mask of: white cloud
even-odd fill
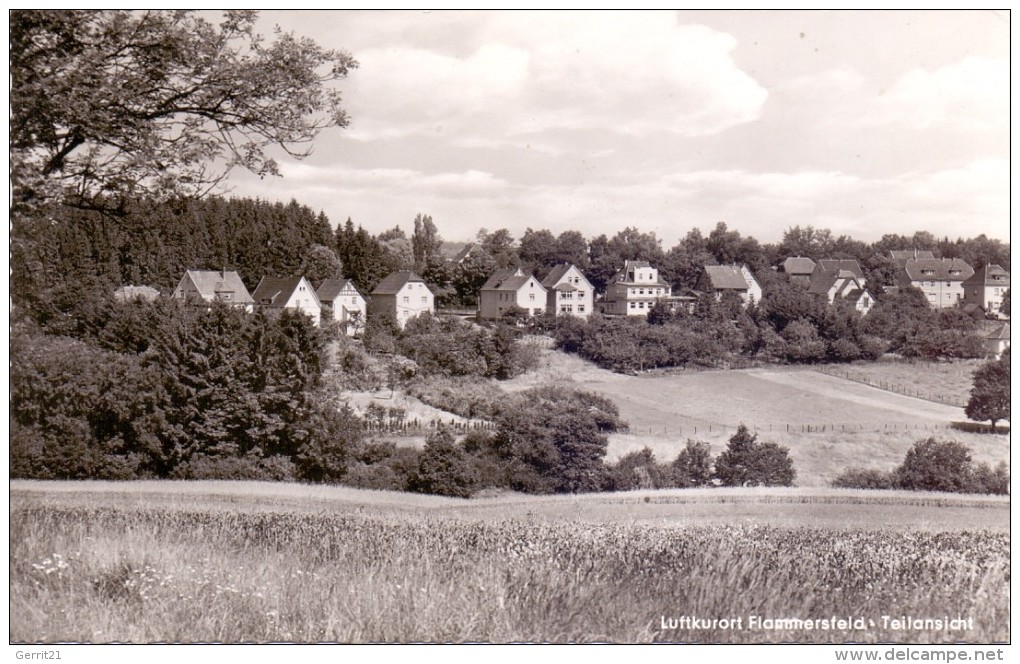
[[[967,130],[986,130],[1007,129],[1009,125],[1009,64],[1007,60],[978,57],[967,57],[961,61],[933,71],[917,68],[903,74],[879,100],[874,121],[881,123],[898,123],[913,129],[926,129],[944,127]]]
[[[464,58],[406,45],[357,51],[360,68],[351,78],[345,94],[354,120],[348,133],[362,139],[430,132],[499,140],[509,135],[560,129],[589,129],[638,135],[663,131],[690,136],[711,134],[757,118],[768,92],[737,67],[730,54],[737,44],[732,37],[701,25],[678,25],[672,13],[643,12],[600,12],[480,14],[465,14],[466,29],[475,29],[484,43]]]

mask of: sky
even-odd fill
[[[348,128],[324,130],[305,160],[280,159],[283,177],[262,179],[236,171],[231,177],[231,195],[298,202],[325,213],[334,225],[350,218],[375,234],[398,225],[410,234],[416,214],[430,214],[444,240],[469,241],[479,229],[508,229],[518,239],[528,228],[612,235],[628,226],[655,233],[668,249],[695,226],[707,234],[718,222],[765,242],[777,242],[788,227],[809,225],[866,241],[923,230],[952,238],[982,234],[1009,241],[1009,14],[991,11],[568,11],[269,11],[260,13],[259,31],[270,35],[275,26],[352,54],[360,65],[338,86],[351,119]]]

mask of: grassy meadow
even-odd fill
[[[1009,502],[1002,498],[803,489],[777,490],[654,491],[584,496],[527,497],[504,494],[470,501],[329,487],[238,482],[13,482],[10,507],[11,642],[519,642],[985,642],[1009,640]],[[876,623],[861,629],[697,630],[663,627],[662,619],[684,615],[706,617],[828,618],[833,615],[861,617]],[[974,629],[895,631],[881,627],[881,615],[973,618]]]
[[[953,422],[967,421],[962,408],[895,393],[803,367],[774,367],[740,370],[686,371],[630,376],[609,372],[577,357],[553,350],[542,350],[539,369],[500,385],[512,392],[548,382],[590,390],[611,398],[630,427],[630,432],[610,435],[608,462],[648,446],[661,463],[673,460],[689,438],[711,443],[713,455],[722,451],[741,422],[759,433],[759,438],[788,447],[796,469],[798,486],[824,487],[848,467],[864,467],[887,471],[898,466],[913,443],[929,437],[959,441],[971,449],[974,462],[1009,462],[1009,436],[968,433],[951,428]],[[885,382],[916,384],[931,370],[931,388],[955,394],[970,388],[975,362],[927,363],[878,362],[852,364],[852,370]]]

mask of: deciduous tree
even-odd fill
[[[279,32],[271,43],[255,32],[255,12],[227,11],[218,25],[190,11],[18,10],[10,12],[10,148],[12,185],[15,206],[68,198],[82,206],[118,206],[131,197],[203,194],[221,181],[237,165],[261,176],[279,174],[278,165],[266,149],[275,145],[296,158],[309,154],[312,140],[326,127],[345,127],[349,121],[333,83],[346,77],[358,63],[346,52],[325,49],[306,38]]]
[[[997,421],[1010,418],[1010,398],[1011,394],[1010,379],[1010,353],[1006,352],[1001,359],[986,363],[975,371],[973,385],[965,411],[968,418],[977,421],[991,421],[993,433]]]

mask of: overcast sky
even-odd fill
[[[783,11],[633,12],[322,12],[262,12],[262,32],[279,27],[353,54],[361,65],[340,85],[351,119],[350,127],[321,133],[311,158],[282,162],[283,178],[260,181],[243,173],[232,177],[233,195],[297,201],[327,214],[334,225],[349,218],[375,233],[400,224],[409,234],[416,212],[431,214],[445,240],[469,240],[479,228],[508,228],[518,239],[527,227],[612,234],[627,226],[655,232],[668,248],[695,226],[707,233],[718,221],[763,241],[777,241],[790,225],[812,225],[871,242],[885,234],[927,230],[939,235],[1009,239],[1009,16],[1003,12],[787,12]]]

